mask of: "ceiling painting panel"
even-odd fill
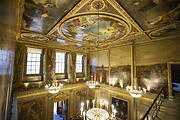
[[[61,23],[60,30],[61,34],[66,38],[67,38],[79,41],[93,42],[97,42],[101,43],[106,42],[110,42],[118,39],[123,37],[129,33],[130,29],[129,25],[122,19],[106,15],[88,14],[90,15],[84,15],[71,18],[63,23],[62,25]]]
[[[25,0],[24,7],[24,11],[22,19],[22,28],[25,29],[42,33],[47,33],[62,17],[69,12],[70,9],[77,4],[80,0]]]
[[[116,0],[120,5],[124,7],[124,8],[137,23],[145,30],[151,29],[155,27],[163,26],[164,25],[169,24],[175,21],[179,21],[180,19],[180,1],[178,0]]]

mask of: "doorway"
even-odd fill
[[[172,87],[172,95],[175,96],[180,96],[180,64],[171,64],[171,73]]]
[[[68,98],[67,100],[57,101],[59,102],[54,102],[53,119],[54,120],[67,120],[68,110]]]
[[[112,104],[113,104],[115,109],[116,109],[117,112],[116,115],[115,115],[118,120],[120,119],[121,120],[129,120],[128,115],[129,114],[128,111],[128,102],[119,98],[115,97],[112,97]]]

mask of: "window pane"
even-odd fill
[[[64,73],[64,72],[65,66],[64,68],[65,60],[65,53],[63,52],[56,52],[56,67],[55,71],[56,69],[55,73]]]
[[[77,72],[82,72],[82,55],[77,55],[76,58],[76,72],[79,73]]]
[[[40,66],[41,52],[42,50],[41,49],[29,48],[28,47],[27,58],[27,65],[26,74],[40,74]]]

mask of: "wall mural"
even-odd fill
[[[109,84],[115,86],[119,86],[123,88],[124,88],[129,85],[131,85],[131,66],[129,65],[125,65],[127,66],[123,66],[111,67],[110,76]]]
[[[45,119],[46,113],[46,109],[45,105],[46,107],[45,99],[43,98],[41,99],[35,99],[27,101],[24,101],[18,102],[18,119],[21,120],[45,120],[46,118]]]
[[[116,116],[118,120],[127,120],[128,118],[128,102],[125,101],[114,97],[112,97],[112,103],[114,106],[114,107],[117,111]]]
[[[90,70],[91,68],[90,72],[91,70],[90,77],[91,75],[91,80],[95,80],[100,82],[101,83],[107,83],[108,77],[109,75],[109,71],[108,67],[104,67],[103,64],[101,67],[97,66],[92,66],[91,64]]]
[[[42,0],[25,0],[23,17],[22,24],[22,28],[34,31],[39,32],[47,33],[58,21],[59,20],[74,6],[81,0],[78,0]]]
[[[102,42],[108,42],[119,39],[126,35],[129,31],[129,27],[127,23],[122,20],[122,19],[106,15],[81,15],[83,16],[78,16],[71,18],[63,23],[60,27],[60,30],[61,34],[67,38],[74,40],[80,41],[97,42],[95,41]]]
[[[155,92],[155,93],[159,91],[158,90],[162,88],[162,87],[167,85],[167,65],[165,64],[154,64],[156,65],[141,66],[137,66],[137,84],[142,87],[147,88],[148,91]]]
[[[166,24],[171,23],[171,22],[180,20],[180,1],[178,0],[117,0],[118,3],[124,7],[127,11],[141,26],[142,27],[146,30],[150,28],[155,27]]]

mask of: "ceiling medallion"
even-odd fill
[[[94,0],[91,4],[91,8],[98,10],[100,10],[104,9],[105,5],[105,4],[103,0]]]
[[[116,17],[111,15],[105,14],[99,14],[96,13],[92,14],[84,14],[79,16],[75,16],[70,18],[66,20],[60,25],[59,29],[60,33],[64,38],[74,41],[91,43],[95,44],[98,41],[99,44],[103,44],[112,43],[112,42],[123,38],[129,34],[131,28],[129,24],[122,18],[120,17]]]

